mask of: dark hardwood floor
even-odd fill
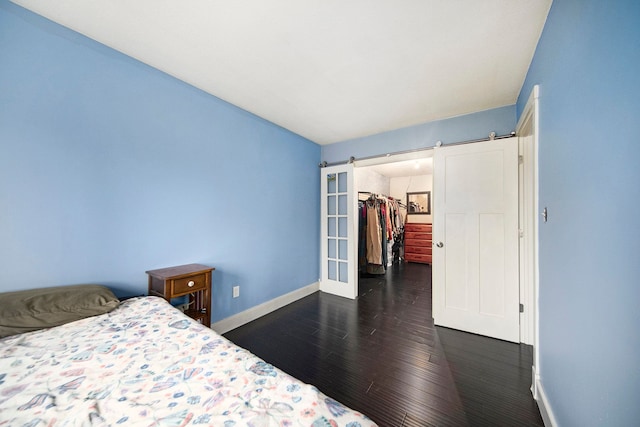
[[[318,292],[226,334],[227,338],[302,381],[312,384],[328,395],[348,406],[365,414],[382,426],[544,426],[537,407],[529,389],[531,380],[532,348],[440,327],[433,325],[431,306],[431,266],[421,264],[401,263],[389,269],[386,275],[360,279],[360,296],[356,301]]]

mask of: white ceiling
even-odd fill
[[[433,157],[428,158],[424,158],[412,160],[408,160],[390,163],[379,164],[367,167],[382,175],[390,178],[399,177],[404,177],[426,175],[433,175]]]
[[[514,104],[523,83],[552,0],[162,0],[12,0],[20,5],[320,144],[327,144],[453,116]]]

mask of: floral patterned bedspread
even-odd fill
[[[236,426],[336,426],[363,427],[376,426],[372,421],[321,393],[315,387],[302,383],[187,317],[160,298],[144,297],[127,300],[109,314],[84,319],[54,328],[0,339],[0,426],[55,426],[124,425],[167,426],[206,425],[229,427]]]

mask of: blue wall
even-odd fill
[[[352,156],[357,158],[382,155],[395,152],[433,147],[438,140],[444,144],[486,138],[494,131],[498,135],[506,135],[515,130],[516,122],[516,105],[512,105],[442,120],[435,121],[365,137],[328,145],[322,146],[322,159],[328,163],[345,162]]]
[[[146,292],[146,270],[194,262],[214,266],[213,321],[218,320],[317,281],[319,274],[319,146],[76,33],[2,0],[0,11],[0,291],[90,282],[108,284],[121,296]],[[240,298],[231,299],[231,287],[241,285]]]
[[[517,104],[520,115],[534,84],[540,84],[540,129],[539,138],[540,208],[549,207],[549,223],[541,223],[539,234],[540,242],[540,370],[542,385],[560,426],[630,426],[640,424],[640,308],[640,11],[640,1],[555,0]]]

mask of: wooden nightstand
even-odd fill
[[[158,296],[163,298],[170,302],[172,298],[189,295],[189,308],[185,310],[185,314],[210,328],[211,312],[211,275],[214,268],[198,264],[184,265],[153,270],[145,271],[149,276],[149,282],[148,291],[149,295]]]

